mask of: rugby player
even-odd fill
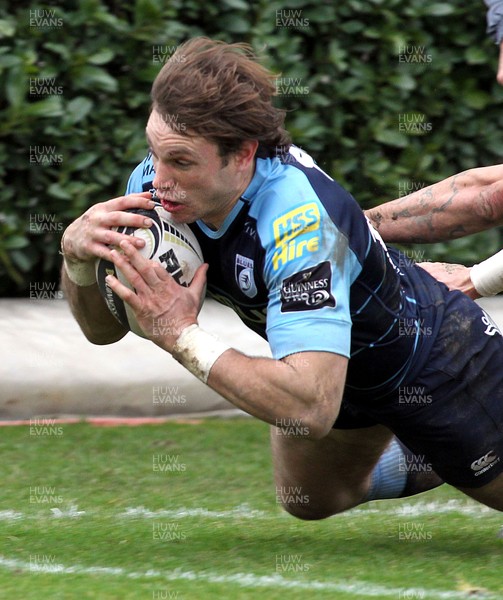
[[[486,313],[464,293],[452,291],[392,247],[388,248],[350,194],[317,167],[309,155],[293,145],[283,126],[284,112],[272,106],[274,75],[261,66],[249,47],[197,38],[183,44],[161,70],[152,87],[152,108],[146,130],[150,153],[131,175],[125,196],[94,205],[66,229],[62,242],[64,260],[62,283],[74,315],[90,341],[104,345],[121,339],[127,332],[108,311],[94,280],[95,257],[112,259],[136,290],[132,291],[110,276],[107,283],[133,310],[145,333],[158,345],[235,406],[270,424],[276,487],[286,510],[302,519],[322,519],[372,499],[405,497],[447,482],[485,505],[503,511],[503,337]],[[406,241],[453,238],[453,230],[484,228],[492,218],[489,199],[480,213],[473,209],[478,196],[486,196],[501,177],[501,167],[471,171],[430,188],[428,206],[415,198],[398,200],[368,213],[384,238]],[[145,260],[137,250],[145,242],[111,231],[114,226],[149,227],[144,217],[124,212],[127,208],[152,206],[152,191],[177,223],[190,223],[208,263],[199,268],[190,287],[181,287],[156,262]],[[234,308],[244,323],[269,341],[273,358],[251,357],[229,347],[197,326],[197,319],[206,289],[209,296]],[[406,466],[415,462],[432,466],[423,478]],[[174,325],[160,335],[153,334],[159,318]],[[501,222],[503,196],[499,197],[493,224]],[[468,281],[470,270],[460,267],[459,280]],[[302,489],[301,503],[288,492]],[[446,191],[455,181],[460,193]]]

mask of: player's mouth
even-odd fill
[[[166,211],[171,213],[175,213],[183,209],[185,205],[182,203],[164,198],[158,197],[160,198],[158,198],[162,206]]]

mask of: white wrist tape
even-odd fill
[[[501,251],[482,262],[472,267],[470,271],[470,276],[473,284],[477,292],[482,296],[493,296],[503,290],[503,249]]]
[[[94,262],[96,261],[83,261],[76,259],[72,259],[64,252],[64,240],[66,233],[66,229],[61,239],[60,246],[60,253],[63,257],[63,261],[64,267],[69,279],[75,284],[80,287],[86,287],[96,283],[96,268]]]
[[[90,262],[84,261],[78,261],[80,260],[73,261],[65,256],[63,256],[64,260],[64,266],[69,279],[75,284],[80,287],[86,287],[96,283],[96,277],[94,260]]]
[[[172,356],[200,380],[207,383],[210,371],[216,361],[230,346],[222,342],[212,335],[193,324],[183,330],[176,342],[172,351]]]

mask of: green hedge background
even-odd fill
[[[0,7],[0,81],[3,92],[0,105],[0,169],[3,181],[0,191],[0,296],[27,296],[34,282],[58,282],[60,237],[65,226],[92,204],[122,194],[130,171],[145,155],[144,127],[148,114],[150,85],[158,70],[180,42],[197,34],[230,41],[247,41],[266,57],[266,64],[280,74],[278,104],[289,109],[287,125],[296,143],[312,154],[321,166],[348,188],[365,209],[469,168],[501,162],[503,151],[503,91],[495,81],[497,48],[486,36],[484,2],[450,3],[427,0],[348,0],[342,1],[204,0],[83,0],[79,2],[38,3],[11,1],[8,9]],[[470,263],[485,257],[502,246],[498,229],[461,240],[413,250],[420,257]]]

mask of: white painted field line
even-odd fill
[[[369,508],[356,508],[332,517],[337,519],[343,516],[350,517],[368,516],[378,514],[385,516],[408,517],[416,517],[439,514],[456,513],[466,516],[476,518],[487,516],[495,516],[499,514],[497,511],[478,503],[465,502],[455,499],[445,502],[437,502],[439,501],[407,503],[387,509],[381,502],[378,508],[371,505]],[[233,509],[225,511],[214,511],[203,508],[192,508],[164,509],[152,511],[142,506],[138,507],[130,507],[117,516],[129,518],[146,518],[167,517],[171,518],[202,517],[219,519],[224,518],[244,518],[275,519],[279,516],[291,517],[285,512],[266,512],[250,508],[246,503]]]
[[[432,501],[428,502],[405,503],[388,509],[381,501],[377,506],[373,501],[368,507],[356,508],[334,516],[334,520],[344,517],[362,517],[376,515],[403,517],[418,517],[439,514],[455,513],[468,517],[477,518],[497,516],[499,512],[474,502],[453,499],[445,502]],[[293,518],[283,511],[267,512],[251,508],[247,503],[228,510],[216,511],[200,507],[190,508],[182,507],[170,509],[151,510],[142,506],[126,508],[122,513],[118,513],[115,517],[136,519],[167,518],[180,519],[194,517],[214,519],[258,519],[265,520],[283,517],[289,519]],[[67,507],[59,508],[55,507],[49,508],[47,513],[27,514],[14,510],[6,510],[0,511],[0,521],[14,521],[26,519],[38,519],[46,517],[63,519],[68,518],[73,519],[88,516],[92,511],[79,510],[77,505],[71,505]]]
[[[190,517],[198,517],[216,519],[238,518],[253,519],[275,519],[278,515],[274,513],[267,513],[261,510],[253,509],[248,504],[243,504],[232,509],[221,511],[215,511],[199,507],[193,508],[188,508],[182,507],[174,509],[164,509],[153,511],[142,506],[126,508],[124,512],[113,515],[118,518],[147,519],[160,517],[178,519]],[[79,510],[76,505],[71,505],[65,508],[52,507],[47,509],[49,512],[32,514],[28,515],[14,510],[8,510],[0,511],[0,521],[11,521],[27,519],[38,519],[46,517],[59,519],[68,518],[72,519],[79,518],[85,515],[88,516],[92,511]]]
[[[19,520],[25,517],[22,513],[12,510],[2,510],[4,511],[0,511],[0,521],[4,520],[5,521],[10,521]]]
[[[443,502],[434,501],[430,502],[421,502],[401,504],[388,509],[381,501],[376,509],[373,502],[369,508],[356,508],[340,514],[348,517],[355,516],[361,516],[379,514],[386,516],[409,517],[416,517],[437,514],[456,513],[475,518],[500,514],[499,512],[479,503],[462,501],[454,499]]]
[[[120,576],[132,579],[141,579],[160,578],[169,581],[190,581],[220,584],[232,584],[247,588],[273,588],[294,589],[314,591],[320,590],[344,593],[358,597],[372,597],[381,596],[393,598],[406,597],[422,598],[429,600],[444,600],[467,599],[466,593],[458,591],[429,590],[422,588],[392,588],[381,585],[364,582],[329,582],[313,580],[311,581],[288,579],[277,574],[262,576],[250,573],[239,573],[228,575],[202,571],[201,572],[176,570],[165,572],[153,569],[143,572],[132,572],[119,567],[105,567],[97,566],[87,567],[79,565],[66,566],[61,564],[38,564],[0,556],[0,567],[9,570],[18,570],[33,573],[68,575],[79,574]],[[495,595],[484,595],[485,600],[496,600]]]
[[[192,508],[164,509],[152,511],[142,506],[131,508],[127,508],[124,512],[119,514],[118,517],[123,518],[153,518],[166,517],[171,518],[200,517],[220,519],[231,518],[248,518],[253,519],[276,518],[276,515],[272,513],[268,514],[261,510],[251,509],[248,504],[243,504],[233,509],[224,511],[214,511],[203,508]]]

